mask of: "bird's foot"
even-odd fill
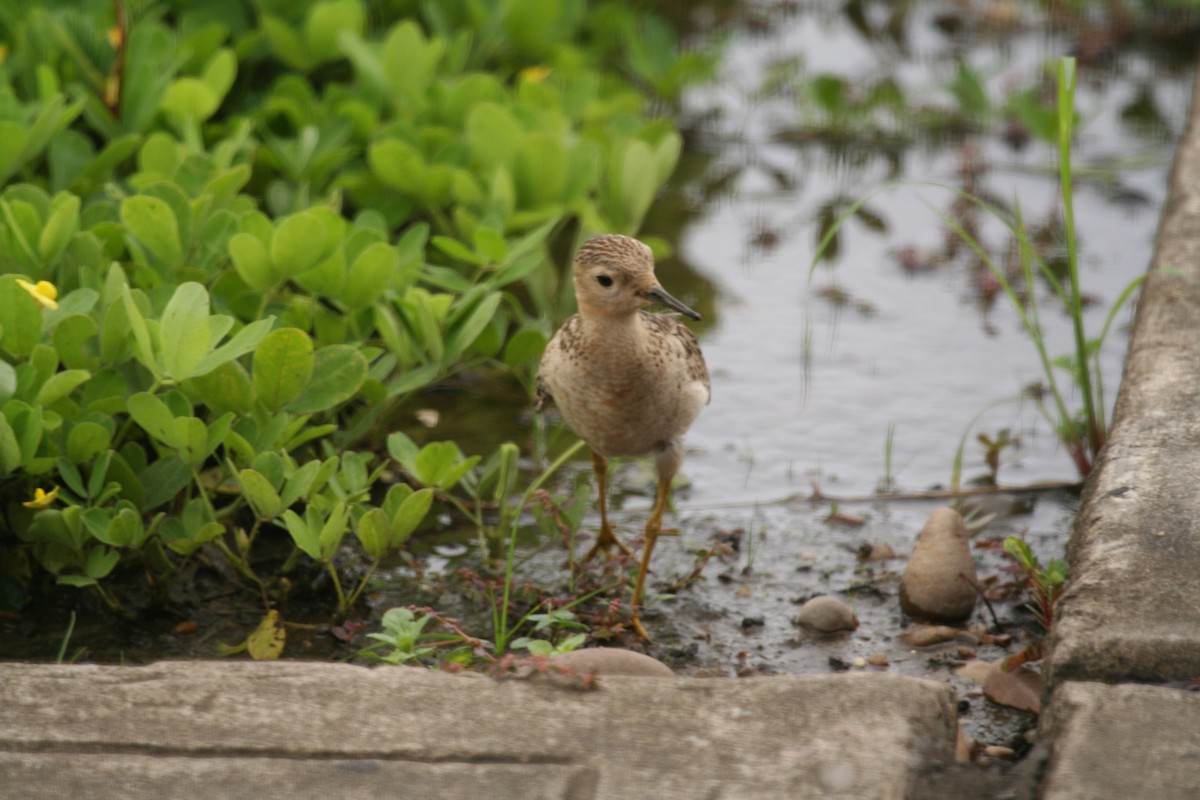
[[[611,558],[611,550],[615,546],[623,556],[632,557],[632,552],[615,537],[610,526],[602,526],[595,542],[578,563],[585,564],[591,561],[599,552],[603,552],[607,558]]]
[[[651,643],[652,642],[651,638],[645,629],[635,608],[631,621],[631,625],[634,631],[640,639],[647,643]]]

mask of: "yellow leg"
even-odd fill
[[[645,543],[633,594],[631,600],[632,625],[639,636],[648,642],[650,638],[640,621],[639,610],[644,590],[645,581],[657,537],[665,532],[662,529],[662,519],[668,499],[671,481],[670,477],[659,476],[655,506],[645,528]]]
[[[607,462],[604,457],[593,451],[592,455],[598,490],[598,497],[601,525],[596,541],[581,560],[580,564],[586,564],[599,552],[603,551],[606,555],[610,554],[612,547],[616,547],[626,556],[632,555],[630,550],[616,538],[609,523],[607,515],[606,498]]]

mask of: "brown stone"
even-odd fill
[[[920,534],[912,555],[901,577],[899,596],[902,610],[911,617],[939,622],[959,622],[969,617],[975,608],[977,594],[973,584],[976,579],[975,565],[969,547],[969,541],[961,516],[952,509],[945,507],[934,510]]]

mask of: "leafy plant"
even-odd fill
[[[568,312],[557,254],[591,229],[635,231],[677,162],[682,140],[670,122],[652,117],[651,96],[673,99],[687,82],[703,78],[712,59],[679,55],[671,30],[612,3],[594,20],[581,3],[424,4],[417,15],[360,0],[312,0],[291,4],[7,4],[0,16],[0,39],[12,43],[0,62],[0,427],[0,571],[6,604],[28,603],[40,576],[94,593],[113,609],[130,602],[129,582],[147,582],[161,599],[189,559],[223,557],[267,612],[253,654],[278,656],[286,627],[280,607],[294,569],[327,573],[337,617],[350,613],[381,563],[401,549],[438,504],[467,515],[492,544],[514,529],[530,494],[512,503],[521,483],[518,448],[508,443],[484,460],[449,441],[417,447],[397,438],[385,448],[413,481],[396,483],[376,430],[385,414],[433,383],[467,369],[496,369],[511,375],[532,395],[532,374],[555,319]],[[263,559],[264,535],[292,545],[287,558]],[[608,59],[613,52],[637,52],[628,74],[615,74]],[[645,24],[654,47],[615,34]],[[367,565],[344,584],[348,555]]]
[[[1057,603],[1065,587],[1067,572],[1066,562],[1061,559],[1050,559],[1044,567],[1025,541],[1017,537],[1007,537],[1004,541],[1004,551],[1013,558],[1025,573],[1027,585],[1031,598],[1029,607],[1041,627],[1048,633],[1053,628]]]

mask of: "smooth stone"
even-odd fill
[[[951,627],[939,625],[923,625],[909,629],[902,638],[914,647],[926,647],[952,641],[956,638],[958,631]]]
[[[962,518],[958,512],[947,506],[935,510],[930,516],[920,534],[912,555],[901,576],[899,594],[902,611],[911,617],[939,622],[959,622],[969,617],[974,610],[977,598],[975,564],[970,551],[968,536]]]
[[[672,670],[663,662],[644,654],[619,648],[596,647],[556,654],[550,658],[556,666],[568,668],[579,674],[593,674],[603,676],[621,675],[639,677],[674,677]]]
[[[859,624],[857,617],[849,607],[836,597],[824,595],[809,599],[802,607],[798,615],[794,620],[796,624],[811,630],[823,633],[830,633],[856,630]]]

